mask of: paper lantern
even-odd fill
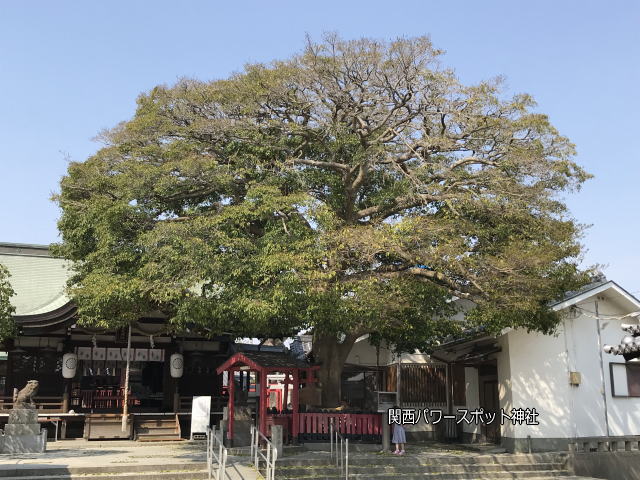
[[[170,372],[172,378],[181,378],[183,374],[184,364],[184,359],[182,354],[178,353],[175,353],[170,356]]]
[[[78,360],[78,356],[74,353],[67,353],[63,355],[62,366],[62,370],[63,378],[70,379],[75,377],[76,375]]]

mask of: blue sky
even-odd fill
[[[499,75],[506,75],[509,92],[529,92],[539,101],[539,111],[549,114],[555,126],[578,146],[578,162],[596,176],[580,192],[566,199],[578,221],[592,225],[584,241],[587,248],[586,264],[606,264],[605,274],[628,290],[640,294],[638,239],[638,180],[640,176],[638,117],[640,113],[640,1],[623,1],[456,1],[282,1],[104,1],[0,1],[0,242],[49,243],[57,240],[56,220],[60,212],[49,200],[66,168],[67,159],[83,160],[100,146],[91,140],[100,130],[132,117],[136,96],[160,83],[172,83],[181,76],[216,80],[242,68],[245,63],[286,57],[302,48],[306,32],[317,38],[325,31],[335,31],[347,38],[366,36],[381,39],[429,34],[436,46],[447,51],[444,60],[467,83]]]

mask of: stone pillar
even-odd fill
[[[222,434],[222,438],[226,438],[226,433],[228,429],[229,418],[228,413],[228,406],[224,407],[223,408],[223,417],[220,421],[218,427],[218,431]]]
[[[382,450],[386,452],[390,450],[391,449],[390,426],[386,418],[382,422]]]
[[[277,450],[277,458],[283,457],[283,427],[280,425],[271,425],[271,441]]]

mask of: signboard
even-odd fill
[[[125,347],[121,348],[121,356],[123,361],[126,361],[127,359],[127,349],[128,348]],[[130,349],[129,359],[130,361],[134,361],[135,353],[135,349],[133,348]]]
[[[106,348],[104,347],[94,347],[92,350],[92,359],[95,360],[102,361],[106,359]]]
[[[81,360],[91,360],[92,355],[92,351],[91,347],[78,347],[78,359]]]
[[[160,362],[164,360],[164,350],[162,349],[149,349],[149,361],[154,362]]]
[[[134,354],[135,361],[140,361],[144,362],[148,361],[149,357],[149,351],[148,349],[140,348],[136,348],[135,351],[135,356]]]
[[[210,423],[211,401],[211,396],[194,396],[192,405],[191,426],[191,441],[193,438],[194,434],[205,434]]]

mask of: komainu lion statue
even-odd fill
[[[36,380],[29,380],[26,386],[21,390],[14,396],[14,409],[21,408],[34,408],[35,404],[33,398],[37,394],[39,386],[39,382]]]

